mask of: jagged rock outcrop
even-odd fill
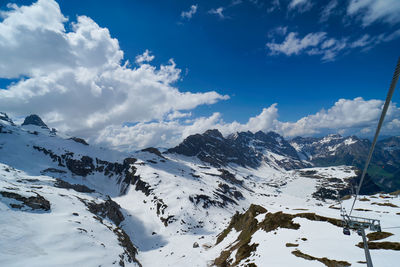
[[[13,126],[15,126],[15,125],[11,118],[9,118],[7,114],[3,112],[0,112],[0,121],[3,121],[8,123],[9,124]]]
[[[307,163],[301,162],[296,151],[283,137],[278,134],[273,132],[265,133],[260,131],[254,134],[250,132],[241,132],[224,137],[217,129],[209,130],[202,134],[197,134],[187,137],[182,143],[175,147],[168,150],[167,152],[181,154],[187,156],[196,156],[201,160],[215,166],[220,167],[232,163],[246,167],[258,168],[264,162],[271,162],[285,169],[289,169],[300,168],[309,166]]]
[[[68,138],[71,140],[81,144],[89,146],[87,145],[89,145],[84,139],[76,137],[70,137],[72,138]]]
[[[101,203],[89,202],[85,204],[88,206],[89,211],[101,217],[110,219],[111,221],[115,223],[115,225],[119,226],[121,222],[125,219],[123,215],[120,210],[120,206],[110,198],[108,198],[105,202]]]
[[[36,192],[36,196],[25,197],[13,192],[1,191],[0,190],[0,194],[4,197],[17,200],[18,201],[22,203],[20,204],[10,204],[11,207],[20,209],[25,206],[27,206],[33,210],[40,210],[49,211],[51,207],[50,202],[42,196]]]
[[[156,155],[164,159],[166,159],[157,148],[152,147],[148,147],[148,148],[143,149],[140,151],[147,152],[148,152]]]
[[[85,193],[92,193],[96,191],[92,189],[91,189],[84,185],[78,184],[71,184],[67,182],[60,179],[56,179],[56,183],[54,185],[55,187],[68,189],[72,189],[78,192]]]
[[[27,116],[22,124],[22,126],[27,125],[35,125],[45,129],[49,129],[48,127],[42,120],[38,115],[34,114]]]

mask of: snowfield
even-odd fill
[[[80,193],[73,190],[54,187],[55,179],[45,176],[30,176],[5,164],[0,164],[0,236],[0,266],[109,266],[118,265],[122,257],[125,266],[137,266],[136,264],[127,260],[125,254],[124,249],[120,244],[118,236],[112,231],[117,228],[113,222],[106,219],[99,222],[82,201],[105,202],[98,193]],[[24,198],[34,197],[38,194],[50,202],[50,210],[34,209],[13,198],[8,194],[16,194]]]
[[[22,127],[0,120],[0,232],[0,266],[140,266],[212,266],[223,251],[232,250],[228,258],[231,264],[244,253],[233,248],[240,243],[239,237],[242,231],[234,228],[217,244],[218,237],[230,225],[232,216],[243,214],[255,203],[267,210],[251,219],[258,225],[272,214],[280,212],[289,216],[298,229],[290,229],[282,226],[270,231],[259,229],[250,236],[249,245],[255,244],[255,249],[237,263],[239,267],[253,263],[257,266],[324,266],[323,258],[349,263],[353,266],[365,266],[364,250],[356,246],[362,239],[355,232],[350,236],[342,235],[342,228],[327,221],[312,220],[300,214],[311,213],[333,219],[341,219],[336,193],[347,188],[348,181],[357,175],[352,167],[346,166],[286,170],[278,164],[286,159],[281,155],[268,151],[264,154],[268,160],[256,169],[232,164],[215,167],[196,158],[172,153],[161,153],[155,149],[130,153],[123,153],[83,144],[34,125]],[[400,242],[400,195],[376,194],[363,197],[357,203],[353,215],[380,219],[383,231],[394,234],[376,242]],[[400,258],[400,251],[391,249],[371,249],[372,260],[376,266],[395,266]],[[108,196],[121,207],[112,211],[121,221],[112,220],[113,216],[106,212],[93,212],[88,203],[102,204],[109,203]],[[88,190],[60,188],[56,179],[85,186]],[[137,248],[137,264],[128,252],[127,243],[131,252]],[[341,203],[348,211],[352,200],[348,199]],[[121,241],[122,231],[129,236],[130,241]]]

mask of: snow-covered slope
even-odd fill
[[[222,232],[218,239],[224,250],[215,260],[222,267],[224,263],[242,266],[279,266],[365,266],[365,255],[361,245],[362,239],[355,231],[351,236],[343,235],[339,212],[339,205],[311,207],[298,209],[298,205],[285,204],[285,208],[274,205],[269,205],[264,208],[260,206],[253,206],[245,213],[234,217],[229,227]],[[396,266],[399,258],[400,240],[399,214],[394,206],[400,207],[400,199],[398,195],[377,194],[363,198],[353,215],[367,217],[381,220],[383,233],[368,233],[370,251],[374,266]],[[342,204],[348,209],[351,205],[352,200],[347,200]]]
[[[31,175],[40,175],[45,174],[66,180],[75,183],[79,182],[99,191],[112,196],[121,194],[119,193],[124,190],[124,185],[121,180],[121,174],[124,170],[124,159],[129,156],[123,153],[106,149],[83,144],[69,137],[57,134],[46,127],[35,125],[16,126],[0,118],[1,131],[0,132],[0,162],[24,171]]]
[[[13,187],[27,193],[33,189],[56,206],[67,206],[62,214],[51,203],[51,211],[39,213],[45,216],[55,216],[60,219],[57,235],[70,234],[69,221],[76,208],[89,218],[86,227],[95,232],[93,240],[102,240],[100,233],[104,225],[93,219],[89,208],[79,198],[97,202],[108,202],[107,194],[120,206],[124,219],[113,224],[124,230],[138,249],[137,259],[144,266],[205,266],[214,264],[216,260],[238,236],[233,229],[222,242],[216,244],[217,236],[229,225],[232,216],[238,212],[244,213],[253,204],[259,205],[271,212],[297,213],[305,211],[339,219],[339,211],[333,208],[339,195],[347,194],[357,178],[354,167],[345,166],[299,169],[292,169],[303,165],[295,151],[287,142],[272,133],[242,134],[222,138],[214,131],[210,131],[205,138],[198,137],[164,154],[154,148],[127,154],[88,145],[81,139],[64,136],[41,125],[35,125],[35,117],[32,124],[17,127],[4,114],[0,119],[0,162],[18,170],[10,172],[28,177],[29,183],[16,182],[11,174],[3,172],[1,192]],[[11,206],[3,196],[2,201],[6,214],[2,222],[6,223],[8,217],[17,216],[27,220],[36,220],[36,214]],[[72,184],[81,184],[97,192],[76,192],[55,187],[53,177]],[[258,250],[257,258],[267,261],[269,266],[284,266],[286,262],[280,261],[280,257],[272,257],[275,246],[267,251]],[[238,156],[247,146],[251,151],[241,161],[219,153],[230,144],[237,146],[230,153]],[[301,231],[318,231],[320,223],[296,217],[294,221],[301,220]],[[301,251],[320,258],[318,242],[313,242],[309,249]],[[186,149],[200,140],[199,150],[205,158],[198,154],[188,155]],[[56,250],[48,250],[49,257],[58,255],[57,249],[63,249],[62,242],[56,241],[50,244]],[[273,242],[285,242],[286,234],[278,230]],[[97,260],[81,259],[82,266],[96,266]],[[310,262],[296,257],[295,261],[297,266],[309,266]],[[27,233],[23,225],[15,224],[14,232]],[[74,238],[77,249],[88,241],[80,238]],[[384,219],[390,221],[399,216],[394,213],[396,207],[389,207],[391,219]],[[7,266],[19,266],[13,263],[14,256],[8,255]],[[276,255],[292,255],[290,250],[278,250]],[[122,248],[116,242],[114,255],[110,251],[109,260]],[[325,255],[340,260],[339,250],[334,253]],[[207,155],[218,158],[217,162],[207,161]],[[334,243],[342,239],[329,234]],[[95,229],[89,228],[89,221],[99,227]],[[16,249],[21,245],[13,240]],[[210,149],[209,140],[215,149]],[[124,264],[129,264],[125,255]],[[330,226],[340,232],[337,226]],[[102,266],[109,266],[105,260]],[[237,252],[232,251],[231,259]],[[265,266],[261,261],[257,266]],[[249,162],[258,163],[252,166]],[[94,250],[98,247],[87,247]],[[57,193],[59,189],[65,193]],[[16,184],[11,186],[6,183]]]
[[[136,251],[127,235],[118,225],[123,218],[116,204],[112,205],[110,200],[98,193],[88,193],[89,189],[58,182],[53,178],[46,176],[31,176],[21,171],[4,164],[0,164],[0,236],[0,266],[138,266],[135,258]],[[62,187],[71,187],[70,189]]]

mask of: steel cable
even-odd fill
[[[390,102],[400,74],[400,56],[397,63],[397,64],[387,96],[379,121],[373,141],[366,161],[365,164],[361,177],[359,185],[357,188],[355,197],[350,211],[349,216],[350,216],[353,210],[356,201],[358,196],[364,179],[375,147],[385,116],[389,107]]]

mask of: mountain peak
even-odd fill
[[[217,129],[209,129],[211,130],[206,130],[208,131],[204,132],[203,136],[204,135],[216,138],[223,138],[223,136],[221,132]]]
[[[197,134],[189,136],[180,144],[176,147],[168,150],[169,153],[175,153],[190,156],[195,156],[203,161],[219,167],[224,166],[230,163],[236,164],[242,166],[248,166],[254,168],[258,167],[264,163],[270,162],[286,169],[304,167],[300,162],[296,151],[283,137],[278,134],[273,132],[265,133],[260,131],[255,134],[249,131],[245,132],[237,132],[224,138],[218,130],[208,130],[202,134]],[[275,157],[273,160],[266,151],[274,153],[281,156],[288,156],[287,160],[283,162],[278,162]]]
[[[15,126],[15,125],[11,118],[9,118],[7,114],[3,112],[0,112],[0,120],[4,121],[9,123],[10,125]]]
[[[42,120],[38,115],[34,114],[27,116],[22,124],[22,126],[27,125],[34,125],[38,126],[42,128],[49,129],[48,127]]]
[[[343,137],[339,134],[330,134],[326,137],[328,137],[338,139],[336,138],[341,138]]]
[[[261,131],[258,131],[254,134],[257,135],[266,135],[266,133],[260,130]]]

